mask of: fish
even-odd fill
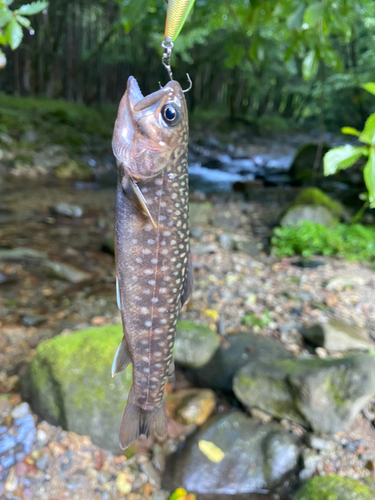
[[[167,16],[165,28],[165,39],[171,41],[175,41],[181,30],[191,9],[193,5],[195,0],[168,0]]]
[[[112,367],[112,377],[132,363],[133,381],[121,423],[119,440],[121,449],[126,449],[141,434],[148,436],[153,434],[162,439],[167,435],[167,424],[164,389],[167,378],[173,374],[174,368],[172,359],[177,320],[181,308],[190,298],[193,282],[189,243],[188,166],[187,155],[188,133],[188,114],[184,94],[178,82],[172,80],[155,92],[144,97],[134,77],[129,77],[123,98],[120,103],[113,136],[112,146],[118,169],[118,180],[116,204],[115,231],[116,291],[123,326],[123,338],[117,350]]]

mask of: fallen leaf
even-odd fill
[[[198,442],[198,446],[201,452],[211,461],[215,463],[220,463],[223,459],[225,456],[224,452],[212,442],[202,440]]]

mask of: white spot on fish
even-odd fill
[[[163,221],[166,220],[166,216],[162,215],[160,215],[158,219],[159,221]]]
[[[150,250],[146,248],[147,249],[143,249],[142,252],[144,254],[149,254],[152,252]]]
[[[159,310],[157,311],[161,312],[165,312],[167,309],[163,307],[157,309]]]
[[[167,255],[168,253],[168,249],[162,249],[161,252],[162,255]]]
[[[133,244],[137,244],[138,243],[136,239],[132,239],[131,242]]]
[[[155,179],[155,184],[158,185],[162,185],[163,181],[161,177]]]
[[[152,239],[148,239],[147,242],[149,245],[153,245],[155,242],[156,241]]]
[[[151,262],[153,264],[157,264],[158,262],[158,260],[156,259],[152,259]]]
[[[164,276],[163,279],[165,281],[170,281],[170,277],[168,276]]]
[[[162,324],[166,324],[167,322],[167,320],[163,318],[163,319],[160,320],[161,325]]]
[[[170,231],[166,231],[162,233],[164,237],[165,236],[170,236],[171,234],[171,232]]]
[[[150,275],[154,273],[155,272],[151,269],[145,269],[144,272],[146,275]]]
[[[148,320],[148,321],[145,322],[145,326],[147,327],[151,327],[152,326],[152,322]]]
[[[141,308],[141,313],[144,314],[148,314],[148,308],[144,307]]]
[[[138,257],[138,258],[135,259],[137,263],[142,263],[142,259]]]
[[[149,285],[154,286],[156,284],[155,280],[149,280],[148,283]]]
[[[162,266],[161,269],[161,271],[165,272],[166,271],[170,268],[167,266]]]
[[[148,289],[145,289],[144,288],[143,293],[148,295],[152,292]],[[150,281],[149,284],[151,284]]]
[[[157,303],[159,299],[157,297],[153,297],[151,300],[151,302],[156,303]]]
[[[162,288],[159,289],[159,293],[166,293],[167,292],[167,288],[162,287]]]
[[[169,179],[174,179],[175,178],[175,174],[171,173],[169,173],[168,176]]]
[[[162,196],[164,194],[162,190],[158,190],[157,192],[156,190],[156,195],[158,196]]]
[[[153,225],[150,223],[149,223],[145,225],[144,228],[145,231],[151,231],[153,229]]]
[[[143,368],[143,372],[146,373],[148,373],[150,371],[148,367],[144,367],[146,368]]]

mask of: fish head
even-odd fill
[[[183,92],[178,82],[172,80],[159,90],[145,97],[142,94],[134,77],[129,77],[126,91],[120,103],[117,119],[115,124],[112,145],[113,151],[119,165],[123,166],[127,174],[135,180],[140,181],[154,177],[167,167],[173,159],[174,151],[186,146],[188,134],[188,117],[186,103]]]

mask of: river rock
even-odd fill
[[[297,359],[271,362],[255,361],[244,366],[236,375],[233,382],[233,390],[238,399],[246,406],[259,408],[279,418],[286,418],[299,423],[311,426],[314,431],[324,433],[335,433],[343,430],[350,425],[361,410],[371,399],[375,393],[375,365],[374,360],[370,355],[361,354],[339,359]]]
[[[1,486],[2,482],[6,476],[6,471],[15,464],[23,460],[25,456],[31,453],[32,446],[35,442],[36,428],[33,416],[27,403],[22,403],[11,409],[11,405],[8,401],[6,396],[1,400],[0,409],[0,497],[1,495]]]
[[[111,367],[114,355],[122,337],[122,329],[120,324],[82,331],[63,337],[58,336],[39,345],[33,358],[28,372],[22,380],[22,391],[24,398],[30,401],[33,409],[39,416],[54,425],[59,425],[66,429],[82,435],[89,435],[95,444],[115,452],[119,452],[118,437],[119,427],[132,379],[132,370],[130,365],[125,371],[113,378],[111,376]]]
[[[167,403],[167,408],[174,418],[183,425],[191,425],[189,424],[202,425],[209,418],[215,406],[216,400],[215,393],[209,389],[204,389],[194,388],[179,391],[169,396]]]
[[[358,480],[337,475],[328,475],[326,476],[318,476],[314,477],[307,482],[299,493],[295,496],[293,500],[373,500],[375,497],[375,489],[365,484]]]
[[[89,280],[92,276],[88,273],[80,270],[72,266],[58,262],[48,261],[44,263],[44,269],[51,278],[58,279],[71,282],[72,283],[80,283]]]
[[[234,374],[244,365],[258,360],[270,361],[271,363],[277,360],[290,359],[292,356],[280,343],[275,340],[251,333],[242,333],[226,337],[226,342],[218,348],[210,361],[202,367],[194,371],[192,374],[193,379],[200,385],[216,390],[220,390],[228,392],[232,390],[232,382]]]
[[[350,325],[339,319],[331,319],[326,323],[316,324],[301,330],[303,337],[312,344],[319,347],[324,347],[329,353],[339,352],[357,349],[358,350],[369,350],[375,347],[375,345],[367,336],[364,331],[357,327]]]
[[[262,489],[270,488],[279,483],[288,472],[296,466],[299,451],[292,436],[284,431],[281,426],[275,423],[271,423],[264,425],[258,420],[252,419],[241,413],[233,413],[213,417],[196,433],[188,439],[183,449],[169,457],[166,468],[166,474],[163,487],[172,491],[179,486],[189,491],[200,494],[233,495],[249,493]],[[202,440],[212,443],[224,453],[224,458],[216,463],[206,456],[200,449],[199,444]]]
[[[321,190],[317,188],[308,188],[300,193],[290,205],[282,217],[280,223],[281,226],[295,226],[304,221],[309,221],[321,224],[328,227],[336,224],[338,220],[343,214],[343,209],[339,202],[333,200]]]
[[[192,322],[186,321],[181,321],[177,323],[177,328],[174,352],[174,358],[175,362],[183,366],[191,368],[198,368],[207,364],[214,354],[220,343],[219,336],[207,326]]]
[[[24,247],[18,247],[20,248],[8,249],[0,249],[0,260],[18,261],[22,261],[26,259],[34,259],[43,260],[47,258],[47,253]]]
[[[66,203],[59,203],[52,208],[53,212],[59,215],[65,216],[71,218],[79,218],[82,216],[83,212],[82,208],[80,206],[68,204]]]

